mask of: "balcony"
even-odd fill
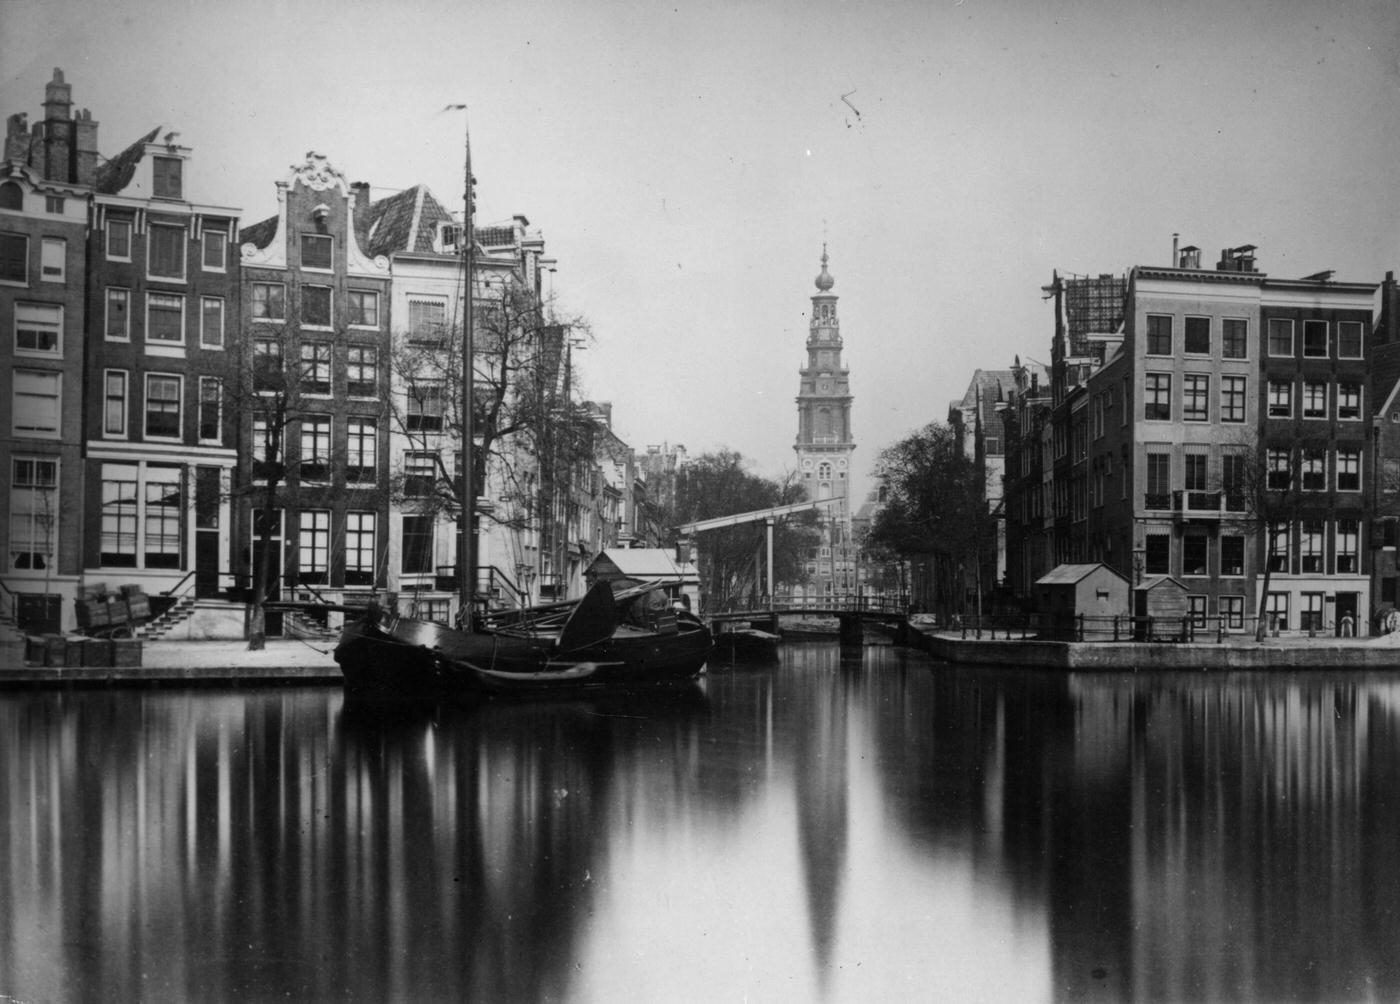
[[[1185,521],[1197,520],[1218,521],[1225,515],[1225,493],[1217,491],[1195,491],[1177,490],[1172,493],[1172,510],[1177,519]]]

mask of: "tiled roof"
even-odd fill
[[[434,251],[434,241],[439,223],[452,222],[452,216],[424,185],[415,185],[396,194],[372,203],[365,224],[365,237],[362,242],[365,252],[371,256],[388,255],[398,251],[423,252],[430,253]]]
[[[271,242],[277,231],[280,216],[275,215],[239,230],[239,245],[250,243],[261,249],[265,247]]]
[[[117,155],[105,161],[97,170],[94,181],[94,186],[97,192],[105,194],[118,194],[132,181],[136,167],[143,157],[145,145],[154,141],[161,127],[157,127]]]

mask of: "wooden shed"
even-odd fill
[[[585,582],[590,586],[598,581],[639,583],[646,581],[656,581],[673,601],[682,603],[686,608],[698,612],[699,608],[699,572],[694,560],[679,560],[675,551],[662,548],[609,548],[600,553],[584,571]]]
[[[1115,635],[1114,619],[1125,616],[1129,611],[1129,581],[1104,563],[1061,564],[1035,582],[1035,594],[1038,610],[1048,621],[1054,636],[1066,639],[1077,638],[1081,627],[1083,640],[1113,639]]]
[[[1133,590],[1133,613],[1135,622],[1134,637],[1143,640],[1166,638],[1176,639],[1184,635],[1184,623],[1189,611],[1186,586],[1179,580],[1169,575],[1155,575],[1143,579]]]

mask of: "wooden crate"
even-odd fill
[[[26,635],[25,662],[37,666],[44,666],[46,659],[46,642],[44,636],[34,635]]]
[[[83,629],[109,626],[112,622],[109,606],[105,601],[96,599],[79,599],[75,607],[78,626]]]
[[[126,596],[130,616],[134,621],[151,618],[151,608],[149,598],[145,593],[137,593]]]
[[[44,636],[45,649],[44,666],[52,668],[69,666],[69,640],[66,636],[53,634]]]
[[[142,663],[142,639],[115,639],[111,642],[112,652],[111,666],[121,668],[141,667]]]
[[[81,665],[85,667],[108,667],[112,666],[111,645],[110,639],[89,638],[82,641],[82,660]]]

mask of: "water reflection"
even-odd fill
[[[776,667],[718,667],[700,687],[657,701],[579,702],[365,714],[332,690],[30,692],[0,695],[0,990],[13,999],[187,999],[534,1000],[1196,999],[1394,998],[1400,996],[1396,784],[1400,766],[1400,681],[1387,675],[1279,674],[1089,676],[956,670],[887,647],[842,654],[834,645],[790,645]]]

